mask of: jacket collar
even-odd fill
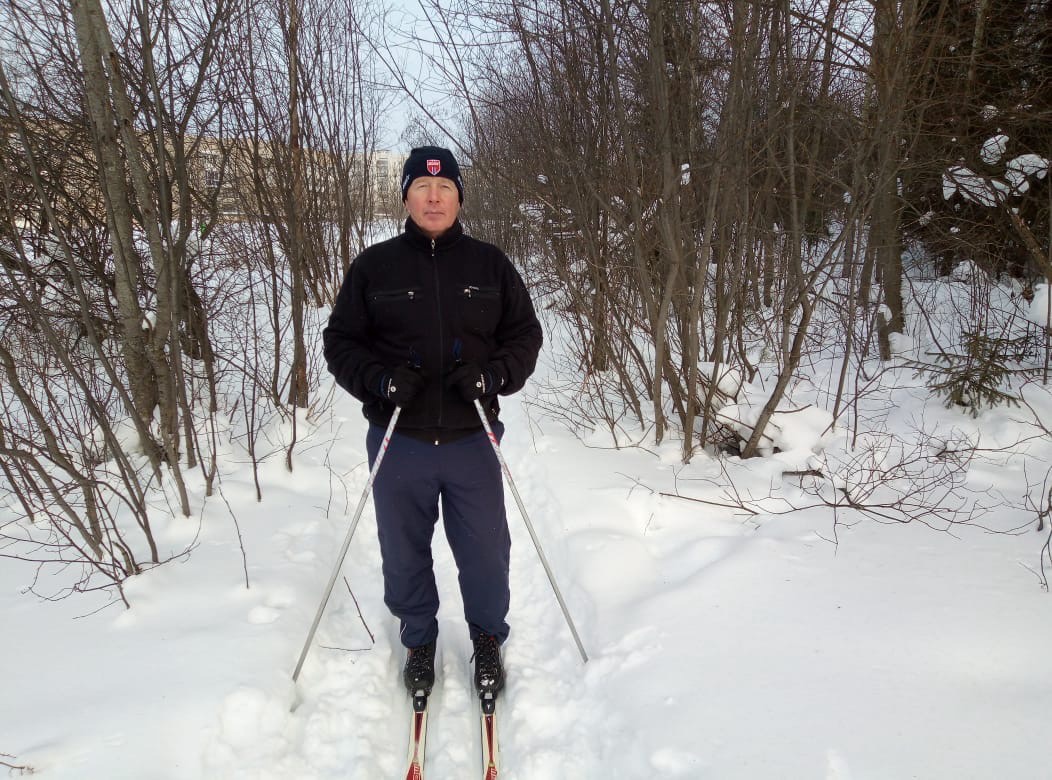
[[[421,230],[411,218],[407,218],[405,225],[405,235],[412,244],[429,252],[432,250],[432,239],[425,234]],[[458,218],[454,224],[435,240],[434,248],[436,252],[445,250],[455,244],[464,234],[463,228]]]

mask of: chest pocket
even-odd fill
[[[405,328],[407,322],[416,317],[421,310],[422,300],[422,291],[420,287],[408,287],[404,288],[378,290],[369,292],[367,298],[371,320],[382,328],[392,328],[399,331]]]
[[[458,289],[456,297],[458,312],[462,327],[465,331],[480,334],[490,334],[494,332],[499,322],[501,314],[500,288],[493,286],[486,286],[464,285]]]

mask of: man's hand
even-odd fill
[[[453,369],[446,377],[445,387],[456,389],[463,399],[471,403],[486,395],[494,395],[502,383],[500,379],[492,369],[482,367],[475,363],[465,363]]]
[[[423,388],[425,383],[424,379],[420,372],[407,367],[397,367],[386,372],[381,377],[379,390],[382,397],[403,408],[407,406],[420,392]]]

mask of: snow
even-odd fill
[[[1031,440],[1019,409],[989,409],[974,420],[929,398],[908,372],[883,372],[862,401],[870,431],[851,448],[850,432],[831,428],[826,393],[837,367],[818,363],[769,428],[779,453],[749,461],[700,453],[683,466],[674,437],[656,446],[640,432],[625,437],[644,446],[616,449],[602,432],[575,434],[529,402],[555,360],[547,353],[536,383],[505,403],[505,455],[591,659],[583,666],[514,503],[508,502],[513,535],[511,638],[505,650],[510,683],[500,715],[502,777],[523,780],[558,778],[948,778],[1037,777],[1046,771],[1052,695],[1052,603],[1035,576],[1043,536],[1033,532],[1033,515],[1016,507],[1022,491],[1052,460],[1049,441]],[[221,466],[220,496],[204,501],[202,485],[193,486],[194,517],[156,515],[162,549],[192,552],[127,582],[128,610],[98,592],[46,603],[24,592],[37,574],[29,565],[6,560],[0,571],[6,637],[0,656],[6,675],[0,714],[0,752],[47,780],[361,779],[401,776],[408,732],[408,701],[398,682],[402,651],[382,599],[374,521],[368,508],[297,686],[290,675],[366,478],[363,422],[357,403],[324,380],[317,413],[298,419],[295,472],[285,471],[281,446],[262,467],[263,501],[257,504],[250,464],[233,443]],[[808,478],[786,473],[806,465],[833,470],[874,446],[873,462],[917,441],[919,427],[937,442],[978,442],[989,451],[970,465],[968,486],[995,508],[976,525],[902,524],[831,511],[815,502]],[[471,777],[478,764],[477,720],[454,565],[439,531],[434,549],[443,602],[436,688],[428,738],[429,777]],[[719,388],[743,393],[725,412],[746,423],[764,403],[763,389],[727,373]],[[1026,400],[1038,419],[1052,419],[1052,396],[1038,388]],[[47,572],[35,584],[37,593],[59,590],[69,574]],[[733,495],[752,497],[763,510],[754,515],[734,508]],[[292,437],[290,427],[276,424],[269,434],[275,445]],[[911,487],[903,476],[883,486],[901,492]],[[244,541],[249,588],[246,583],[235,519]]]
[[[775,410],[766,426],[760,449],[762,454],[769,455],[776,451],[787,452],[813,453],[821,450],[825,432],[832,426],[833,418],[828,411],[812,406],[792,408],[788,407]],[[748,402],[743,404],[730,404],[720,409],[720,418],[731,426],[739,435],[743,442],[749,438],[759,419],[763,406],[761,402]],[[763,395],[761,389],[750,386],[745,388],[746,397]]]
[[[1023,195],[1029,191],[1030,183],[1029,178],[1035,176],[1041,180],[1047,175],[1052,162],[1042,156],[1034,154],[1022,154],[1006,162],[1004,181],[975,172],[965,165],[955,165],[948,168],[943,175],[942,184],[944,200],[948,200],[958,193],[964,200],[974,202],[987,207],[993,207],[1003,203],[1009,197]],[[991,139],[985,143],[981,153],[985,159],[988,154],[992,155],[996,149],[991,144]],[[998,159],[1003,149],[997,154]]]
[[[994,165],[1001,161],[1006,150],[1009,139],[1008,135],[998,134],[988,139],[982,146],[980,152],[981,159],[988,165]]]
[[[1003,201],[1010,191],[1008,185],[999,180],[984,176],[975,172],[963,165],[949,167],[943,176],[943,198],[948,200],[958,191],[965,200],[975,202],[988,207],[996,206]]]
[[[1049,298],[1049,284],[1040,284],[1034,286],[1034,297],[1030,302],[1027,312],[1027,316],[1030,321],[1042,327],[1047,328],[1052,327],[1052,317],[1049,316],[1052,310]]]
[[[1017,157],[1007,163],[1007,170],[1016,172],[1022,176],[1036,176],[1042,180],[1048,173],[1051,163],[1048,159],[1036,154],[1025,154]]]
[[[1042,180],[1048,173],[1050,166],[1050,161],[1042,156],[1034,154],[1025,154],[1012,159],[1007,163],[1005,177],[1014,194],[1024,194],[1030,190],[1029,177],[1034,176]]]

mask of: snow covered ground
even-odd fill
[[[505,454],[592,660],[583,666],[510,494],[513,547],[512,636],[505,650],[510,681],[501,715],[502,778],[525,780],[677,777],[860,780],[1052,777],[1046,742],[1052,722],[1052,602],[1036,575],[1042,539],[1019,504],[1025,479],[1043,476],[1052,444],[1033,444],[972,463],[968,484],[1001,508],[981,519],[986,528],[1023,530],[999,535],[980,527],[930,528],[920,523],[884,524],[845,513],[836,527],[828,509],[749,515],[687,498],[726,504],[730,479],[739,493],[807,502],[799,478],[782,473],[813,464],[811,446],[748,462],[697,456],[687,468],[679,463],[679,443],[614,450],[607,435],[577,436],[518,396],[505,402]],[[288,430],[272,430],[277,452],[263,467],[264,502],[257,504],[248,459],[231,443],[223,461],[221,496],[195,500],[200,516],[159,519],[162,543],[174,551],[193,543],[191,555],[128,582],[129,611],[96,593],[47,604],[24,592],[35,571],[10,560],[0,566],[3,620],[0,760],[53,780],[111,780],[399,778],[403,776],[409,704],[397,677],[402,659],[393,623],[382,604],[375,524],[368,508],[297,687],[290,675],[365,480],[364,423],[355,400],[335,391],[325,411],[301,420],[295,472],[286,473],[278,443]],[[451,557],[439,530],[434,547],[443,597],[437,686],[428,739],[429,778],[478,777],[477,709],[469,688],[469,651]],[[912,420],[933,431],[949,426],[984,445],[1008,445],[1020,435],[1021,410],[994,410],[973,421],[909,389],[907,372],[899,388],[880,396],[885,434],[907,438]],[[1052,417],[1052,401],[1038,393],[1033,404],[1046,420]],[[823,437],[828,451],[845,453],[843,434]],[[37,581],[37,591],[58,590],[62,574]],[[248,589],[235,521],[244,539]]]

